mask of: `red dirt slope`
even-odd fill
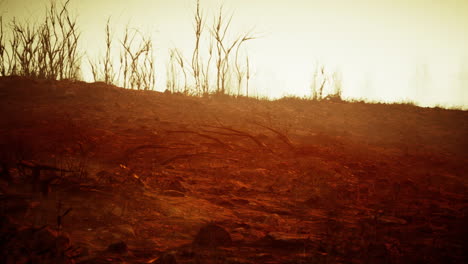
[[[468,182],[468,111],[421,108],[413,106],[340,102],[314,102],[296,99],[269,101],[222,96],[196,98],[164,93],[127,90],[98,83],[40,81],[14,77],[0,78],[0,193],[1,213],[0,263],[192,263],[467,263]]]

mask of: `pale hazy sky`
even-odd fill
[[[250,86],[260,94],[275,97],[286,95],[310,95],[310,85],[315,62],[325,64],[330,70],[339,69],[343,75],[344,96],[390,101],[399,100],[412,100],[424,105],[444,104],[449,105],[461,105],[468,109],[468,0],[246,0],[201,0],[201,5],[209,21],[222,3],[227,13],[233,13],[232,33],[245,32],[253,28],[260,38],[247,43],[246,47],[255,73]],[[120,38],[122,29],[128,24],[152,35],[156,45],[157,75],[157,90],[165,89],[165,68],[168,58],[168,48],[178,47],[188,57],[194,45],[192,23],[195,0],[71,0],[71,10],[77,14],[83,38],[83,47],[89,54],[98,54],[104,46],[104,27],[107,17],[111,16],[116,38]],[[0,0],[0,12],[7,19],[13,16],[32,19],[42,14],[48,0]]]

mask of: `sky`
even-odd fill
[[[292,95],[301,96],[310,96],[315,65],[324,65],[328,73],[341,72],[343,82],[343,97],[384,101],[413,101],[423,106],[443,105],[468,107],[468,0],[460,0],[264,0],[201,0],[201,7],[209,25],[221,5],[227,15],[233,15],[229,37],[233,38],[239,34],[251,31],[257,38],[248,42],[241,51],[243,56],[248,54],[252,73],[250,85],[253,94],[275,98]],[[152,38],[156,49],[157,90],[164,90],[166,86],[166,68],[169,58],[169,49],[178,48],[186,57],[190,56],[194,46],[193,15],[196,0],[71,0],[71,10],[77,15],[82,37],[82,47],[90,57],[104,53],[104,29],[106,20],[110,17],[115,39],[120,39],[126,25],[137,28]],[[0,13],[7,22],[12,16],[33,21],[43,14],[48,0],[0,0]]]

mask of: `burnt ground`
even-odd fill
[[[218,96],[199,98],[157,92],[128,90],[99,83],[41,81],[15,77],[0,78],[0,117],[1,170],[0,191],[1,215],[0,262],[9,263],[467,263],[468,184],[468,112],[399,104],[368,104],[356,102],[315,102],[291,98],[274,101]]]

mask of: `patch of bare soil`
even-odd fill
[[[423,108],[407,105],[368,104],[343,102],[314,102],[296,99],[269,101],[221,96],[198,98],[163,93],[127,90],[98,83],[92,84],[68,81],[54,82],[9,77],[0,79],[0,263],[325,263],[467,263],[468,211],[467,179],[468,163],[468,112],[462,111]]]

